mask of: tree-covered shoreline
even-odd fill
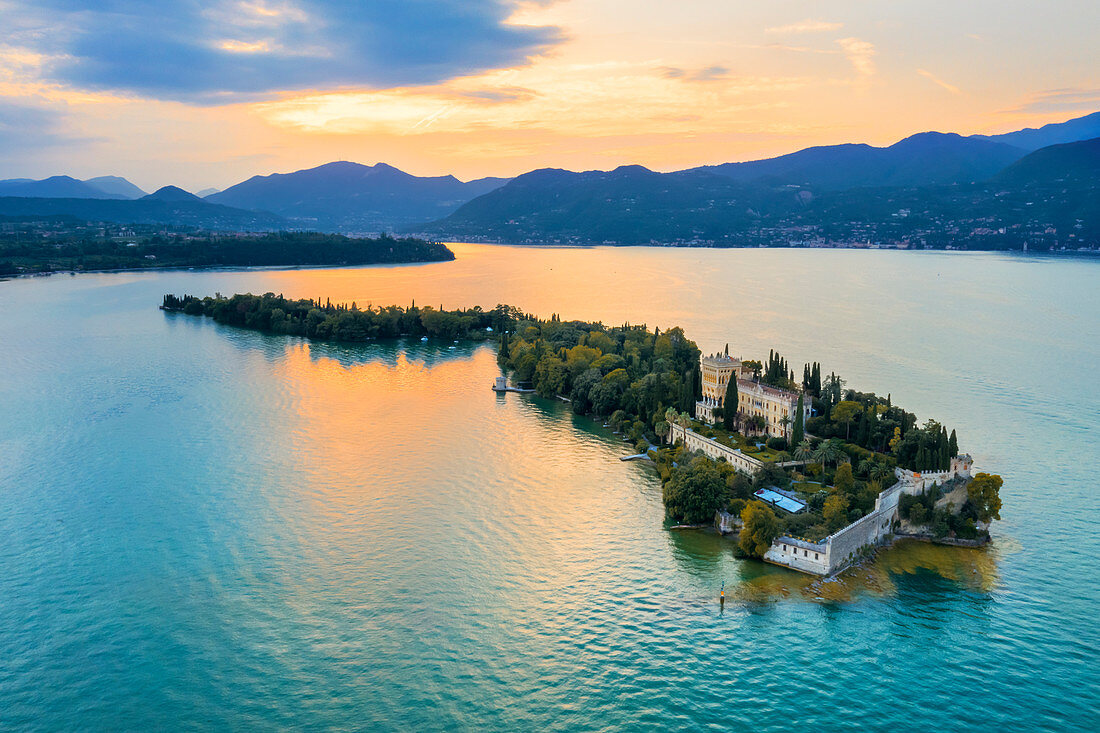
[[[358,342],[376,338],[394,338],[404,336],[424,336],[454,339],[488,339],[510,318],[504,305],[487,312],[479,308],[448,310],[416,306],[415,302],[408,307],[395,306],[375,307],[369,304],[362,308],[356,303],[344,304],[318,299],[290,299],[271,293],[256,296],[250,293],[225,296],[218,294],[201,298],[190,295],[165,294],[161,306],[163,310],[181,312],[188,315],[209,317],[219,323],[265,332],[299,336],[316,340]]]
[[[182,234],[101,239],[86,236],[44,240],[40,237],[7,235],[0,238],[0,276],[68,271],[108,271],[163,268],[267,267],[322,267],[452,261],[455,255],[445,244],[414,238],[395,238],[385,235],[375,238],[356,238],[309,232],[282,232],[262,235]]]
[[[793,446],[782,438],[758,439],[735,431],[725,419],[712,427],[693,420],[694,407],[701,394],[698,347],[677,327],[666,329],[627,324],[609,327],[599,322],[564,321],[556,315],[544,320],[511,306],[447,310],[441,308],[334,304],[319,298],[294,300],[270,293],[206,297],[164,295],[162,309],[209,317],[227,325],[330,341],[361,341],[402,336],[489,340],[499,345],[498,362],[515,383],[531,386],[541,398],[566,398],[575,412],[601,421],[654,459],[669,520],[686,524],[709,523],[720,509],[739,516],[744,524],[738,548],[748,556],[761,556],[774,537],[785,534],[817,541],[871,512],[881,491],[892,484],[897,466],[918,471],[943,470],[958,451],[957,435],[932,419],[918,427],[916,416],[893,404],[892,399],[844,388],[844,380],[832,373],[823,379],[819,363],[806,364],[800,386],[782,356],[773,351],[757,371],[763,381],[801,390],[800,399],[811,399],[815,416],[791,432],[803,438]],[[934,537],[979,538],[978,522],[985,522],[999,510],[998,485],[989,492],[975,494],[956,507],[927,508]],[[762,462],[760,470],[750,477],[726,463],[666,442],[672,422],[685,426]],[[754,497],[755,490],[775,486],[804,500],[806,511],[783,516]]]

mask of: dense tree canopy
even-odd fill
[[[262,295],[244,294],[199,298],[192,296],[165,295],[162,306],[166,310],[211,317],[217,322],[256,330],[302,336],[317,340],[356,341],[405,335],[450,338],[488,338],[511,317],[507,306],[498,306],[489,312],[477,307],[472,309],[447,311],[413,305],[406,308],[396,306],[359,308],[356,303],[345,305],[311,299],[292,300],[272,293]]]
[[[760,558],[767,552],[772,542],[781,532],[782,526],[772,509],[762,502],[754,500],[747,503],[741,514],[743,526],[739,536],[739,548],[747,555]]]
[[[691,524],[708,522],[712,520],[718,507],[722,504],[727,492],[727,485],[714,462],[701,456],[692,459],[688,465],[674,469],[669,480],[663,486],[663,496],[666,509],[670,516],[677,520]]]
[[[444,244],[412,238],[395,238],[384,235],[378,238],[351,238],[339,235],[304,232],[283,232],[274,234],[229,236],[209,234],[141,237],[135,241],[70,237],[59,241],[0,241],[0,275],[22,271],[99,270],[169,267],[283,266],[342,266],[390,263],[426,262],[453,260],[455,255]]]
[[[967,488],[968,501],[974,506],[978,519],[983,522],[988,522],[993,519],[1000,520],[999,510],[1003,507],[999,492],[1003,484],[1002,476],[980,472],[973,477]]]

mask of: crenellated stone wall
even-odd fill
[[[893,531],[894,522],[898,519],[898,506],[901,495],[919,494],[934,483],[942,483],[957,477],[970,477],[972,468],[970,456],[961,455],[952,461],[949,471],[917,473],[897,468],[897,483],[880,493],[871,512],[818,543],[814,543],[784,535],[776,539],[765,555],[765,560],[801,571],[819,575],[832,575],[844,569],[860,556],[864,550],[882,543]]]
[[[952,458],[950,470],[937,472],[914,472],[903,469],[896,469],[897,482],[880,493],[871,512],[817,543],[800,538],[781,536],[775,539],[764,557],[766,561],[816,575],[831,575],[844,569],[862,554],[864,550],[882,543],[892,533],[900,497],[904,494],[920,494],[934,483],[940,484],[957,477],[971,477],[972,459],[968,454]],[[714,460],[722,458],[739,471],[752,476],[764,463],[681,425],[670,424],[669,440],[672,444],[681,441],[687,449],[701,452]],[[788,466],[802,463],[793,461],[779,465]]]

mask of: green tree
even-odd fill
[[[957,438],[956,431],[952,428],[949,439],[949,456],[953,457],[957,456],[959,451]]]
[[[824,465],[838,461],[841,453],[838,441],[833,439],[829,439],[821,442],[816,448],[813,453],[813,460]]]
[[[734,430],[739,398],[738,393],[736,373],[730,375],[729,381],[727,384],[723,404],[724,427],[728,431]]]
[[[836,489],[836,493],[845,496],[851,494],[855,485],[853,474],[850,463],[842,463],[837,469],[835,474],[834,485]]]
[[[798,443],[794,449],[794,459],[801,461],[811,461],[814,453],[812,445],[808,439],[804,439]]]
[[[870,479],[877,481],[884,481],[889,477],[893,475],[893,472],[888,465],[880,461],[875,461],[869,473]]]
[[[796,414],[794,418],[794,424],[791,436],[791,445],[798,445],[803,441],[805,432],[804,421],[804,398],[803,394],[799,394],[796,409]]]
[[[978,519],[983,522],[988,522],[993,519],[1001,520],[999,512],[1002,505],[999,491],[1003,484],[1003,478],[998,475],[978,472],[967,486],[967,494],[969,502],[974,506]]]
[[[712,460],[702,456],[697,456],[686,465],[673,469],[670,480],[663,487],[663,499],[668,514],[675,519],[690,524],[702,523],[710,520],[725,500],[726,483]]]
[[[825,501],[823,512],[823,516],[830,531],[834,532],[842,528],[848,524],[848,499],[844,496],[837,494],[828,497]]]
[[[847,400],[842,400],[836,404],[832,411],[832,419],[836,422],[844,424],[846,428],[846,440],[849,436],[851,421],[862,412],[863,408],[858,402]]]
[[[780,532],[780,522],[770,507],[762,502],[753,500],[749,502],[741,512],[741,517],[743,525],[739,538],[739,548],[747,555],[754,557],[762,558]]]
[[[670,431],[670,426],[668,421],[664,420],[660,420],[655,423],[654,429],[655,433],[660,439],[662,444],[664,443],[666,437]]]

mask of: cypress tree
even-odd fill
[[[731,377],[727,385],[723,402],[723,416],[725,429],[729,431],[733,431],[735,418],[738,406],[739,397],[738,395],[736,375],[731,373]]]
[[[800,394],[797,401],[796,414],[794,420],[790,444],[792,449],[801,443],[804,438],[804,396]]]
[[[864,410],[857,429],[856,444],[866,448],[870,438],[870,418],[868,417],[867,410]]]
[[[680,407],[681,412],[685,412],[693,415],[694,403],[693,397],[694,393],[694,386],[692,382],[694,374],[694,370],[687,370],[684,374],[684,379],[681,392]]]
[[[958,444],[957,440],[956,431],[952,428],[949,439],[949,457],[952,458],[958,456]]]

